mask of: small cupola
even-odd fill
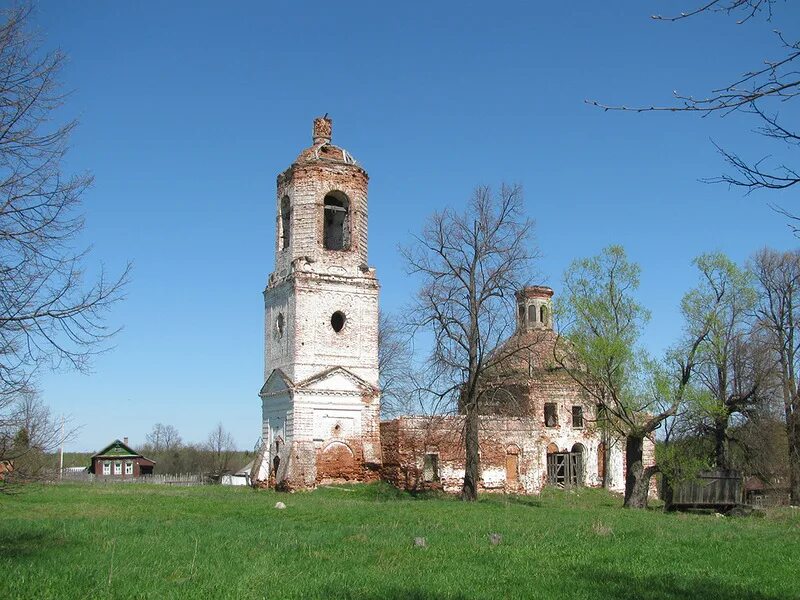
[[[553,329],[552,298],[554,293],[551,287],[536,285],[524,287],[516,293],[517,305],[517,330],[522,331],[529,331],[537,329]]]

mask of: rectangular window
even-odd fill
[[[545,403],[544,407],[545,427],[557,427],[558,425],[557,411],[556,404],[547,402],[549,403]]]
[[[423,478],[425,482],[435,482],[439,481],[438,458],[438,454],[428,453],[430,454],[425,454],[423,462]]]
[[[114,463],[114,474],[117,475],[122,474],[122,464],[119,460]]]
[[[133,463],[129,461],[126,461],[125,466],[125,474],[128,475],[132,475],[133,473]]]
[[[111,465],[109,461],[105,461],[102,463],[102,467],[103,475],[109,475],[111,472]]]
[[[584,426],[583,411],[583,406],[572,406],[572,424],[573,428],[581,428]]]

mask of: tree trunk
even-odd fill
[[[715,456],[715,464],[718,469],[729,469],[729,457],[727,431],[728,420],[717,418],[714,422]]]
[[[644,435],[627,435],[626,440],[626,479],[625,486],[624,507],[643,509],[647,507],[650,478],[653,472],[652,468],[645,469],[643,463],[643,457]]]
[[[461,498],[467,501],[477,501],[478,491],[479,467],[479,439],[478,435],[479,423],[477,407],[469,403],[466,408],[465,437],[465,448],[466,452],[465,467],[465,471],[462,489]]]
[[[787,432],[789,451],[789,473],[790,503],[794,506],[800,506],[800,412],[795,402],[794,410],[787,411],[786,419],[787,421]]]

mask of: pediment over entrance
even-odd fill
[[[343,367],[333,367],[298,383],[295,387],[299,390],[308,391],[333,392],[358,395],[362,395],[367,394],[372,395],[378,393],[378,389],[373,386],[368,382]]]
[[[290,391],[295,387],[291,380],[279,369],[274,369],[262,387],[259,393],[261,397],[274,395]]]

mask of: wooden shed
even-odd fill
[[[743,503],[743,478],[739,471],[719,469],[699,472],[695,478],[665,487],[665,501],[667,510],[704,509],[712,509],[720,511],[727,511]]]

